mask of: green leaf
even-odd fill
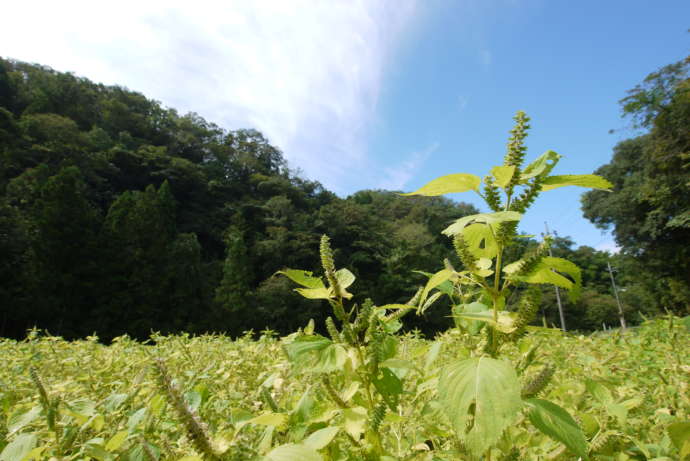
[[[112,452],[117,451],[127,438],[129,433],[128,431],[119,431],[107,442],[105,446],[105,450]]]
[[[20,431],[24,427],[31,423],[40,416],[41,412],[41,406],[35,406],[30,410],[26,412],[18,412],[11,415],[7,424],[8,436],[11,436],[15,433]]]
[[[459,361],[444,368],[440,377],[438,387],[439,398],[455,430],[456,434],[474,455],[480,455],[499,440],[503,432],[514,420],[521,408],[520,385],[515,371],[509,363],[486,357],[475,357]]]
[[[291,269],[284,269],[284,270],[276,272],[278,274],[282,274],[286,276],[295,282],[303,286],[303,287],[315,289],[316,288],[323,288],[324,284],[320,277],[314,277],[310,271],[299,270]]]
[[[414,192],[399,194],[405,196],[413,195],[436,196],[451,193],[457,193],[466,192],[472,190],[479,190],[481,180],[478,176],[470,174],[461,173],[459,174],[452,174],[440,177],[433,180]]]
[[[259,425],[274,427],[281,427],[285,425],[287,421],[288,417],[285,413],[266,413],[245,421],[248,423]]]
[[[401,381],[389,368],[381,368],[379,375],[372,379],[375,388],[384,399],[386,403],[394,412],[397,408],[399,397],[403,390],[403,386]]]
[[[328,299],[332,297],[332,293],[330,289],[323,287],[315,288],[311,289],[307,288],[298,288],[294,290],[296,291],[304,297],[310,299]]]
[[[575,454],[584,459],[587,459],[587,443],[584,435],[581,429],[568,412],[561,407],[549,401],[538,399],[527,399],[525,402],[530,408],[529,418],[533,425],[542,432],[553,439],[562,443]]]
[[[613,403],[614,399],[609,389],[599,382],[588,379],[585,382],[586,389],[597,401],[603,405],[609,405]]]
[[[0,461],[22,461],[36,446],[38,439],[36,435],[31,433],[24,433],[18,435],[13,441],[6,446],[0,455]]]
[[[508,221],[519,221],[522,216],[520,213],[513,211],[501,211],[503,212],[485,213],[467,216],[461,218],[446,228],[442,233],[449,236],[453,236],[462,231],[468,225],[475,222],[478,223],[484,223],[490,225],[497,224]]]
[[[498,187],[505,188],[510,182],[514,174],[516,168],[513,164],[509,166],[496,166],[492,168],[491,173],[495,179],[495,183]]]
[[[453,308],[453,313],[456,320],[461,326],[468,330],[470,334],[474,335],[478,334],[481,329],[486,323],[484,319],[477,320],[466,317],[463,315],[477,313],[488,312],[489,308],[484,304],[477,302],[458,305]]]
[[[466,226],[462,231],[463,237],[471,253],[478,258],[494,258],[498,252],[498,245],[495,239],[494,234],[490,226],[482,223],[476,223]]]
[[[329,339],[319,335],[306,335],[298,337],[291,343],[285,346],[285,351],[292,362],[296,365],[315,373],[327,373],[339,370],[344,366],[347,356],[346,352],[342,346],[334,343]]]
[[[680,422],[674,423],[668,426],[667,430],[670,438],[675,447],[679,450],[679,459],[683,460],[690,455],[690,421]]]
[[[581,272],[577,265],[565,259],[553,257],[544,257],[529,274],[516,278],[519,280],[528,283],[539,284],[546,283],[561,287],[569,290],[569,296],[571,300],[575,300],[579,297],[582,281],[581,276]],[[572,281],[557,272],[565,273],[573,279]]]
[[[357,441],[364,431],[367,419],[367,412],[365,408],[361,407],[354,407],[343,410],[343,415],[344,421],[343,426],[346,432],[352,436]]]
[[[336,271],[335,276],[341,288],[344,289],[348,288],[355,280],[355,276],[347,268],[343,268]]]
[[[532,178],[540,175],[544,172],[549,173],[562,157],[554,151],[549,150],[540,156],[526,167],[522,173],[520,178],[522,183]]]
[[[340,430],[339,427],[330,426],[318,430],[313,433],[303,441],[304,445],[314,450],[320,450],[327,446],[330,443]]]
[[[455,315],[458,317],[467,320],[485,322],[493,326],[498,330],[504,333],[513,333],[517,328],[515,324],[516,321],[511,312],[503,311],[498,312],[497,320],[494,320],[493,315],[493,310],[487,310],[472,312],[461,312]],[[480,303],[471,303],[475,305]]]
[[[319,453],[313,449],[302,444],[286,444],[277,447],[270,451],[264,458],[268,461],[322,461],[323,459]]]
[[[591,174],[585,174],[583,175],[564,175],[547,177],[543,182],[542,191],[546,191],[561,187],[572,185],[589,188],[607,190],[611,190],[613,186],[610,182],[600,176]]]
[[[453,272],[447,269],[443,269],[431,276],[428,281],[421,295],[420,299],[419,304],[422,305],[426,299],[430,291],[435,288],[439,285],[446,281],[450,279],[453,274]]]

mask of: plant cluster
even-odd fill
[[[49,456],[66,459],[131,460],[183,459],[288,461],[293,460],[391,460],[636,459],[661,460],[690,454],[687,385],[687,327],[670,318],[665,322],[652,322],[639,332],[587,338],[529,326],[539,306],[539,290],[529,288],[547,283],[567,289],[573,298],[579,293],[582,278],[575,264],[548,255],[549,239],[515,260],[506,261],[507,249],[516,240],[518,221],[541,192],[566,185],[608,188],[608,182],[594,175],[550,175],[560,156],[550,150],[525,167],[525,140],[529,118],[518,112],[503,165],[494,167],[484,181],[471,174],[452,174],[432,181],[412,194],[429,195],[474,191],[484,198],[492,212],[461,217],[442,232],[452,239],[460,267],[448,260],[408,302],[397,304],[354,303],[351,288],[356,278],[350,270],[337,267],[328,236],[322,236],[320,247],[322,278],[304,270],[285,269],[278,272],[301,286],[295,290],[307,299],[326,300],[333,313],[324,320],[327,336],[316,333],[315,322],[277,341],[268,330],[255,342],[249,336],[236,341],[206,336],[196,338],[153,335],[153,349],[122,337],[107,349],[94,339],[71,347],[57,338],[36,339],[35,334],[22,343],[2,342],[3,357],[23,356],[16,364],[1,369],[29,373],[22,384],[0,396],[8,417],[2,429],[6,442],[0,458],[28,460]],[[400,332],[406,314],[423,313],[442,296],[450,300],[456,328],[431,342]],[[506,310],[507,300],[513,291],[519,295],[516,311]],[[643,388],[654,392],[656,401],[644,401]],[[63,382],[72,372],[78,377],[72,382]],[[50,363],[51,380],[43,376]]]

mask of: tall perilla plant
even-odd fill
[[[529,127],[529,117],[518,111],[502,165],[493,167],[483,181],[473,174],[459,173],[437,178],[409,195],[435,196],[451,193],[474,191],[484,200],[491,212],[459,218],[442,232],[453,239],[454,247],[463,267],[458,271],[447,262],[445,268],[430,277],[419,301],[421,306],[432,289],[437,289],[460,301],[453,308],[456,325],[470,335],[484,335],[483,341],[472,341],[471,358],[456,361],[443,370],[438,385],[439,398],[454,427],[456,435],[472,454],[490,459],[490,450],[521,411],[527,407],[530,420],[540,430],[563,443],[573,452],[583,458],[587,456],[586,442],[579,427],[567,412],[552,402],[535,398],[547,383],[555,369],[548,367],[521,388],[516,369],[508,362],[500,359],[501,345],[518,340],[524,333],[525,326],[532,320],[539,304],[539,291],[533,287],[540,284],[550,284],[567,289],[572,299],[578,296],[581,283],[580,270],[570,261],[549,256],[548,250],[551,242],[548,237],[537,247],[510,264],[504,264],[504,250],[518,238],[517,227],[523,215],[542,192],[569,185],[601,189],[613,187],[607,180],[595,175],[550,175],[561,157],[553,151],[548,151],[524,167],[526,149],[524,142]],[[527,284],[534,288],[522,291],[518,312],[505,311],[506,300],[517,287]]]
[[[430,276],[428,282],[407,304],[376,306],[369,302],[360,307],[355,304],[345,307],[352,296],[347,290],[356,278],[346,269],[336,270],[328,237],[322,237],[320,251],[325,280],[305,271],[287,269],[280,272],[303,287],[295,289],[306,298],[328,300],[335,318],[325,320],[330,339],[307,330],[286,345],[286,352],[294,364],[312,373],[320,374],[323,388],[337,406],[352,443],[368,457],[377,459],[392,453],[377,431],[387,409],[395,410],[404,396],[402,379],[393,369],[400,319],[413,309],[422,314],[439,296],[448,295],[454,303],[453,312],[458,328],[473,340],[467,342],[469,353],[442,369],[437,388],[438,398],[453,427],[457,440],[457,455],[491,459],[491,449],[498,444],[506,429],[525,409],[532,424],[582,458],[587,458],[587,443],[579,426],[565,410],[552,402],[538,398],[555,370],[549,365],[522,386],[518,377],[534,358],[534,348],[517,368],[501,357],[502,345],[520,340],[539,306],[539,290],[523,289],[517,312],[506,312],[506,300],[514,290],[522,285],[552,284],[567,289],[572,297],[577,297],[581,281],[579,269],[569,261],[548,256],[549,238],[511,264],[504,264],[504,251],[517,237],[518,222],[540,193],[559,187],[571,185],[604,189],[612,187],[607,181],[595,175],[550,175],[561,156],[550,150],[525,167],[525,142],[530,118],[518,111],[503,164],[494,167],[484,179],[465,173],[452,174],[435,179],[410,195],[436,196],[451,193],[474,191],[486,202],[490,212],[460,218],[442,232],[451,238],[463,267],[457,271],[447,259],[444,269]]]

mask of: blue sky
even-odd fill
[[[228,129],[256,127],[281,149],[292,166],[342,196],[364,188],[384,188],[411,191],[440,175],[461,171],[483,175],[502,159],[514,112],[522,109],[531,116],[533,127],[527,141],[530,159],[550,148],[564,155],[556,174],[589,173],[609,160],[615,143],[635,134],[625,128],[617,101],[652,71],[689,54],[690,1],[681,1],[429,0],[318,0],[205,2],[160,1],[142,2],[127,0],[94,8],[94,3],[80,0],[71,2],[15,2],[4,10],[6,18],[0,31],[0,56],[45,64],[61,71],[70,71],[99,82],[124,85],[183,112],[194,111]],[[576,242],[604,249],[613,248],[613,240],[581,217],[579,198],[582,190],[570,187],[545,193],[522,222],[524,232],[540,234],[546,221],[561,235],[571,236]],[[480,205],[471,194],[453,197]]]

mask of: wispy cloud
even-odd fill
[[[384,169],[383,178],[377,185],[377,188],[391,190],[403,190],[409,181],[410,181],[421,166],[441,145],[436,142],[421,150],[414,152],[408,156],[406,160],[401,163],[397,166]]]
[[[606,251],[615,254],[620,252],[621,248],[612,240],[608,240],[598,244],[595,248],[596,250],[601,251]]]
[[[374,118],[385,66],[408,24],[413,20],[417,0],[327,1],[315,0],[267,1],[257,0],[245,2],[143,2],[125,1],[94,6],[93,2],[15,2],[4,8],[4,19],[0,34],[3,56],[41,63],[109,84],[123,84],[182,111],[194,111],[228,129],[251,127],[261,130],[273,143],[281,148],[293,167],[300,167],[308,177],[320,180],[335,191],[342,191],[360,167],[366,166],[367,128]]]

